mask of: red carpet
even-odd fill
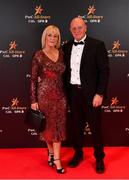
[[[105,150],[106,153],[105,162],[106,169],[104,174],[96,174],[94,167],[95,166],[94,162],[95,162],[93,155],[93,149],[91,148],[84,148],[84,155],[85,153],[84,159],[78,167],[74,168],[69,168],[67,165],[68,161],[69,161],[73,154],[73,152],[71,148],[62,148],[61,155],[62,153],[62,162],[67,172],[64,174],[57,174],[55,170],[55,168],[52,168],[48,167],[47,162],[47,152],[45,148],[38,148],[4,149],[0,149],[0,179],[129,179],[129,147],[106,147]]]

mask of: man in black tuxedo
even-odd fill
[[[92,134],[94,147],[94,155],[96,159],[96,173],[103,173],[105,168],[103,159],[105,155],[102,141],[101,132],[101,107],[104,97],[105,99],[107,87],[109,74],[109,66],[107,52],[105,47],[104,42],[90,37],[86,35],[87,26],[81,17],[77,17],[71,20],[70,29],[73,39],[67,42],[63,47],[66,66],[65,76],[67,84],[68,99],[70,103],[71,113],[71,121],[70,128],[71,138],[72,145],[75,151],[74,155],[72,159],[69,163],[69,167],[76,167],[80,162],[83,158],[83,151],[82,149],[83,145],[85,122],[86,119],[89,122]]]

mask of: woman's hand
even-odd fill
[[[39,107],[37,101],[36,103],[32,103],[31,105],[31,109],[35,110],[39,110]]]

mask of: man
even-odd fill
[[[94,147],[94,155],[96,159],[96,173],[103,173],[105,169],[103,159],[105,155],[102,141],[101,132],[101,107],[104,97],[105,99],[108,81],[109,71],[107,51],[103,42],[99,40],[94,39],[86,35],[87,27],[85,23],[82,18],[76,17],[71,21],[70,26],[70,31],[73,37],[73,40],[68,41],[63,47],[65,60],[66,64],[66,70],[65,75],[67,83],[67,93],[69,93],[69,97],[68,99],[70,103],[71,113],[71,123],[70,130],[72,141],[72,145],[75,151],[72,159],[69,163],[69,167],[76,167],[80,163],[83,158],[83,151],[82,149],[83,145],[85,122],[86,119],[89,122],[92,134]]]

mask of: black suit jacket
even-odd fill
[[[99,94],[104,96],[105,98],[106,94],[108,81],[109,73],[109,62],[106,49],[103,41],[98,40],[87,36],[82,55],[80,69],[80,76],[81,84],[84,94],[88,101],[89,99],[91,102],[95,94]],[[64,76],[67,83],[67,88],[70,81],[71,70],[70,65],[71,49],[72,51],[73,40],[69,40],[63,47],[64,53],[64,58],[66,66],[66,70]],[[68,88],[67,91],[69,91]]]

